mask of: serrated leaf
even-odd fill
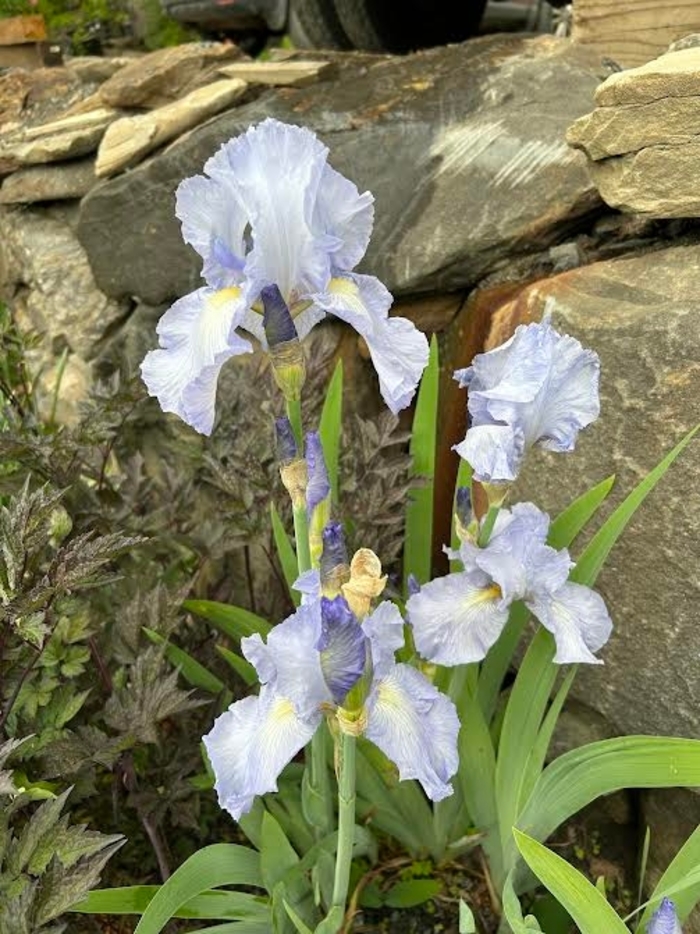
[[[57,859],[53,860],[43,877],[36,901],[36,924],[41,925],[48,923],[67,911],[70,907],[83,899],[87,892],[98,884],[103,867],[110,858],[126,841],[122,838],[117,842],[111,843],[89,857],[82,859],[70,869],[63,867]]]
[[[159,633],[147,627],[142,627],[144,633],[154,644],[164,646],[164,652],[169,661],[178,668],[182,676],[191,686],[208,692],[216,696],[225,690],[225,685],[220,679],[180,647],[166,639]]]
[[[55,826],[58,822],[65,802],[72,789],[70,787],[59,796],[49,800],[39,806],[25,826],[16,845],[11,851],[11,870],[14,874],[18,874],[27,868],[33,855],[43,839]]]

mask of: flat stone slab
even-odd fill
[[[95,151],[108,125],[120,116],[117,111],[103,108],[97,110],[19,131],[6,137],[0,144],[0,174],[6,174],[22,166],[56,162],[88,154]]]
[[[162,49],[140,56],[120,69],[101,86],[99,94],[103,103],[114,108],[152,108],[173,102],[196,88],[213,80],[219,67],[226,62],[232,62],[242,57],[243,53],[233,44],[197,42]]]
[[[181,179],[201,172],[205,161],[227,140],[268,116],[314,129],[330,148],[330,163],[364,190],[369,189],[376,198],[375,231],[363,269],[380,277],[396,294],[457,289],[472,284],[517,254],[534,253],[556,241],[560,227],[599,208],[599,198],[585,170],[584,156],[567,148],[563,134],[572,120],[586,112],[601,75],[597,56],[551,36],[532,38],[491,36],[403,57],[347,57],[339,62],[339,78],[306,88],[273,90],[197,128],[148,162],[92,190],[83,202],[78,230],[100,288],[113,297],[133,295],[150,304],[161,304],[198,286],[201,261],[183,242],[174,212],[174,192]]]
[[[232,78],[238,78],[247,82],[275,86],[281,86],[300,87],[308,85],[323,77],[330,77],[334,70],[331,62],[323,61],[313,61],[294,60],[277,62],[241,62],[219,68],[220,73]]]
[[[95,170],[98,177],[106,177],[114,175],[130,165],[136,164],[151,152],[195,126],[234,104],[245,92],[248,86],[246,82],[236,78],[219,80],[191,92],[179,100],[141,115],[122,118],[114,122],[108,127],[99,147]]]
[[[693,97],[698,95],[700,84],[700,47],[691,47],[663,55],[643,65],[615,73],[600,85],[595,94],[595,101],[598,106],[608,106],[633,103],[644,103],[668,97]]]
[[[5,178],[0,187],[0,204],[31,203],[82,198],[97,182],[95,171],[95,162],[93,158],[88,158],[50,165],[31,166],[20,170]]]

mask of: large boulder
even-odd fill
[[[700,337],[697,297],[700,286],[700,245],[693,243],[594,264],[531,285],[495,314],[489,343],[494,346],[510,335],[517,323],[539,317],[548,298],[555,299],[554,324],[598,352],[602,362],[600,419],[580,435],[575,453],[567,455],[531,451],[517,491],[519,499],[532,499],[554,514],[591,485],[614,473],[617,478],[610,505],[618,503],[700,419],[700,367],[697,353]],[[692,442],[640,509],[616,545],[597,584],[609,606],[615,627],[611,640],[601,652],[602,666],[581,666],[573,691],[624,733],[654,733],[696,736],[700,698],[700,632],[698,626],[700,547],[700,501],[694,493],[700,483],[700,442]]]
[[[85,254],[72,229],[74,209],[55,207],[30,210],[11,207],[0,208],[0,295],[8,301],[22,327],[43,334],[46,357],[59,356],[65,348],[85,362],[97,355],[102,341],[125,317],[131,309],[131,302],[109,299],[96,286]]]
[[[517,254],[536,253],[556,240],[561,230],[600,205],[586,174],[583,156],[566,148],[564,131],[574,118],[586,112],[600,76],[598,57],[554,36],[531,38],[494,36],[398,58],[347,55],[336,79],[307,88],[274,90],[205,124],[135,170],[95,188],[83,201],[78,231],[100,288],[112,297],[135,296],[153,305],[185,293],[198,285],[201,262],[183,243],[174,213],[174,190],[183,178],[201,172],[204,162],[221,144],[267,116],[311,127],[331,147],[331,164],[377,197],[376,227],[364,269],[380,276],[395,293],[452,289],[470,285]]]

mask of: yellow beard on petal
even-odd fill
[[[238,300],[241,294],[241,288],[233,286],[218,290],[212,295],[207,298],[207,305],[213,310],[221,310],[224,306],[230,302]]]
[[[500,587],[495,583],[490,586],[485,588],[473,594],[465,601],[465,605],[469,607],[473,607],[483,603],[494,602],[502,597],[502,592]]]

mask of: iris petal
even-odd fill
[[[311,739],[322,718],[322,713],[316,712],[304,720],[298,716],[293,702],[270,687],[263,687],[259,696],[246,698],[233,704],[217,718],[211,730],[203,739],[215,776],[215,784],[220,806],[226,810],[237,820],[252,807],[255,796],[277,790],[277,780],[283,769],[291,760]]]
[[[427,339],[408,319],[388,316],[393,297],[379,280],[371,276],[352,274],[332,279],[326,292],[313,296],[316,305],[348,323],[365,339],[379,379],[381,393],[387,405],[395,414],[410,403],[428,361],[429,351]]]
[[[300,715],[304,717],[332,698],[325,683],[316,646],[321,634],[321,621],[320,602],[303,603],[292,615],[271,629],[265,644],[258,634],[241,639],[241,647],[244,655],[256,668],[262,682],[272,684],[278,692],[291,699]]]
[[[236,334],[235,328],[245,312],[246,302],[245,294],[238,287],[219,290],[202,288],[178,300],[161,318],[157,327],[160,348],[148,353],[141,366],[142,376],[150,394],[157,397],[163,410],[177,414],[200,433],[210,434],[214,423],[216,386],[220,369],[229,357],[252,351],[250,343]]]
[[[408,617],[413,629],[414,642],[419,653],[428,660],[448,666],[464,664],[481,660],[498,638],[508,618],[508,605],[502,598],[500,589],[481,571],[448,574],[425,584],[418,593],[410,597],[407,603]]]
[[[603,664],[593,653],[602,647],[609,639],[612,629],[612,623],[602,597],[590,588],[568,581],[553,594],[536,594],[525,602],[544,627],[553,634],[556,645],[555,662],[559,664],[578,663]]]
[[[664,898],[659,907],[652,917],[647,927],[647,934],[682,934],[680,922],[673,902],[669,898]]]
[[[365,734],[398,767],[400,780],[417,779],[430,799],[437,802],[453,793],[449,780],[458,768],[457,738],[459,730],[459,721],[453,702],[443,695],[420,673],[409,665],[395,665],[375,684],[367,703],[368,723]]]
[[[205,172],[230,191],[247,216],[251,229],[253,246],[247,257],[245,275],[263,285],[276,284],[288,302],[302,294],[323,287],[330,274],[327,242],[312,231],[312,215],[328,151],[312,132],[303,128],[268,119],[227,143],[205,164]]]
[[[370,641],[372,661],[375,677],[382,677],[394,663],[395,652],[404,646],[404,620],[395,604],[389,601],[384,601],[362,622],[362,629]]]
[[[599,358],[593,351],[585,349],[572,337],[559,334],[553,329],[547,316],[542,322],[520,326],[510,340],[500,347],[476,357],[472,366],[455,374],[461,386],[469,388],[468,406],[472,424],[465,439],[455,450],[474,467],[474,477],[483,482],[511,482],[517,476],[525,449],[534,444],[556,451],[569,451],[574,448],[579,431],[594,421],[599,415]]]

